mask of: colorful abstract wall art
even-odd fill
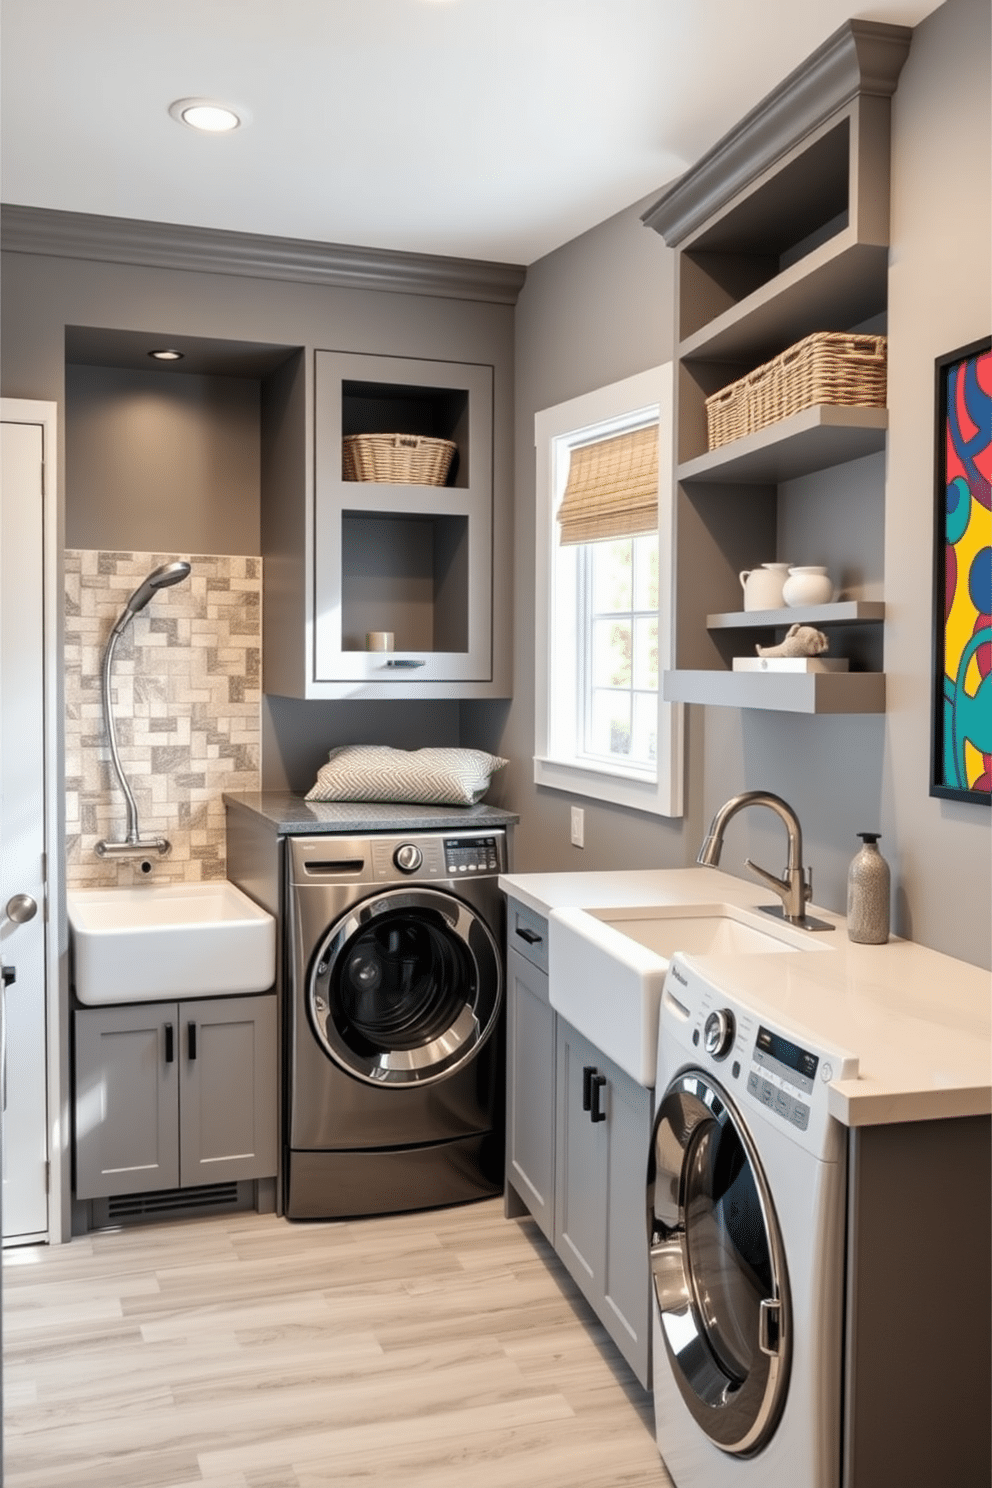
[[[987,339],[937,360],[937,514],[935,552],[934,703],[931,795],[988,803],[992,802],[992,342]]]

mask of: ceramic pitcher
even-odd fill
[[[794,566],[789,569],[783,590],[784,601],[787,606],[814,606],[828,603],[832,600],[834,591],[832,582],[825,566]]]
[[[783,606],[783,587],[790,569],[789,563],[763,563],[759,568],[742,571],[739,576],[744,593],[744,611],[777,609]]]

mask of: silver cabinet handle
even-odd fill
[[[5,917],[14,924],[22,924],[32,920],[37,912],[37,904],[33,897],[25,893],[20,893],[12,896],[7,902],[5,909]]]

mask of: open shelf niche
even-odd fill
[[[705,400],[812,333],[830,331],[884,334],[887,303],[890,100],[910,44],[909,28],[853,20],[841,28],[677,182],[643,217],[677,252],[676,299],[678,358],[676,385],[676,669],[663,678],[664,696],[673,701],[803,712],[877,712],[885,707],[878,622],[885,612],[873,595],[846,591],[839,605],[816,608],[815,620],[798,611],[769,612],[760,619],[740,611],[740,572],[777,558],[782,531],[797,532],[793,483],[828,471],[840,491],[853,464],[884,452],[888,419],[886,409],[817,405],[714,449],[708,447]],[[732,673],[729,634],[755,630],[765,644],[797,622],[840,626],[855,667],[868,661],[873,670],[801,675]],[[872,499],[878,525],[885,515],[880,461]],[[797,562],[824,561],[813,551],[784,557]]]

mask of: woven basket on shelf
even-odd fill
[[[886,397],[887,344],[886,337],[848,333],[818,332],[803,339],[774,358],[705,400],[708,444],[710,451],[777,422],[808,407],[824,404],[864,407],[885,407]]]
[[[377,433],[345,436],[342,441],[342,472],[344,480],[444,486],[456,449],[454,441],[415,435]]]
[[[884,407],[886,400],[887,346],[886,337],[838,333],[815,333],[786,350],[775,360],[779,369],[776,390],[778,401],[776,418],[785,418],[802,409],[820,404],[866,407]]]
[[[748,378],[744,377],[730,384],[706,400],[706,411],[709,449],[714,449],[742,437],[750,431],[748,388]]]

